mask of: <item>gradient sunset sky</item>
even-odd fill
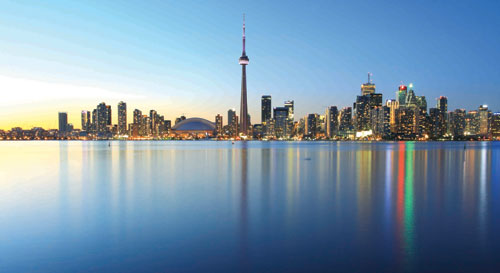
[[[384,100],[394,98],[399,83],[414,83],[416,95],[426,95],[429,107],[433,107],[438,96],[448,96],[450,110],[457,108],[475,109],[481,104],[488,104],[493,111],[500,111],[500,99],[497,82],[500,78],[500,31],[497,14],[500,7],[500,1],[299,1],[18,1],[0,1],[0,128],[41,126],[45,128],[57,128],[57,112],[68,112],[70,122],[80,129],[80,111],[93,109],[102,101],[112,105],[115,124],[117,103],[122,100],[127,102],[130,123],[132,111],[137,108],[148,114],[152,108],[173,121],[177,116],[202,117],[213,121],[216,114],[223,114],[225,124],[229,107],[239,109],[241,70],[237,60],[241,53],[241,15],[246,12],[247,38],[247,51],[250,61],[247,71],[249,109],[253,123],[260,123],[260,95],[272,94],[273,107],[282,105],[285,100],[295,100],[296,118],[309,113],[323,113],[328,105],[351,106],[368,72],[372,72],[377,91],[384,94]]]

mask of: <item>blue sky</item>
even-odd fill
[[[241,28],[242,12],[247,14],[247,53],[251,61],[247,71],[249,108],[253,123],[260,122],[260,95],[267,94],[273,95],[273,106],[280,106],[287,99],[295,99],[296,117],[310,113],[323,113],[326,105],[350,106],[359,92],[360,84],[366,81],[366,72],[371,72],[378,91],[384,94],[384,100],[392,98],[400,82],[414,84],[416,93],[427,97],[429,106],[434,106],[436,96],[448,96],[450,109],[460,108],[473,109],[486,102],[494,112],[500,109],[500,98],[497,94],[497,81],[500,77],[499,53],[500,31],[497,14],[500,4],[496,1],[208,1],[1,1],[0,18],[0,102],[0,128],[10,128],[16,118],[25,126],[38,125],[57,127],[57,111],[68,111],[71,121],[79,127],[79,110],[92,110],[102,100],[115,107],[119,100],[127,101],[130,113],[136,108],[146,111],[154,108],[171,120],[182,114],[212,119],[216,113],[226,114],[228,108],[239,108],[241,69],[237,62],[241,52]]]

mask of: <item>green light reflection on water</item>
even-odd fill
[[[414,166],[413,162],[414,158],[414,142],[407,143],[406,158],[406,166],[405,189],[404,212],[404,234],[407,266],[411,266],[414,260],[414,202],[413,198],[414,170]]]

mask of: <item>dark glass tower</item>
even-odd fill
[[[271,96],[269,95],[263,95],[261,99],[261,122],[263,123],[267,123],[271,118],[271,109],[272,111],[271,104]]]
[[[248,131],[248,117],[247,94],[246,71],[246,67],[249,63],[249,59],[246,55],[245,48],[245,18],[243,15],[243,34],[242,38],[243,46],[242,56],[239,59],[239,63],[242,67],[242,74],[241,91],[240,114],[240,131],[243,135],[247,135]]]

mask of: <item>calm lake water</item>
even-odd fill
[[[499,272],[500,266],[500,142],[443,142],[425,143],[405,142],[383,143],[311,142],[204,142],[189,141],[110,142],[60,142],[0,142],[0,272],[250,272],[401,271],[418,272],[453,271]]]

